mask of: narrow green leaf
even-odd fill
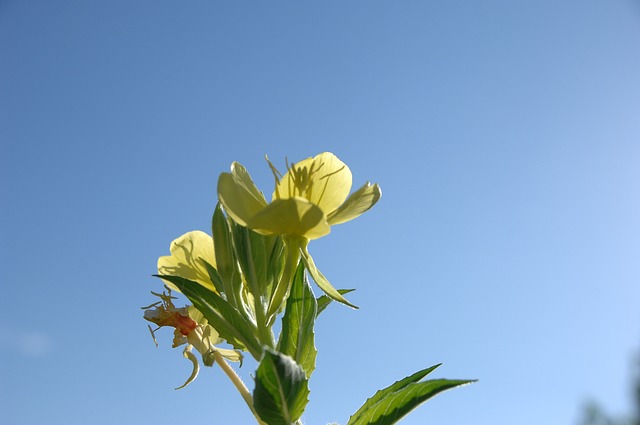
[[[267,282],[268,276],[267,271],[271,245],[273,236],[269,236],[261,235],[251,230],[247,229],[253,262],[256,284],[260,289],[260,293],[262,297],[265,297],[267,286]]]
[[[317,298],[317,300],[318,309],[317,310],[317,315],[318,315],[327,308],[329,304],[333,301],[331,298],[326,295],[323,295]],[[339,289],[338,292],[342,295],[355,291],[355,289]]]
[[[261,235],[256,234],[248,228],[233,223],[231,224],[235,254],[249,289],[254,297],[263,298],[264,285],[258,284],[266,279],[266,261],[264,251],[264,242]]]
[[[368,399],[365,403],[352,417],[355,418],[367,409],[369,405],[373,405],[377,403],[389,394],[390,394],[399,390],[414,382],[418,382],[440,366],[442,364],[436,364],[436,365],[419,371],[394,383],[385,389],[377,391],[372,397]]]
[[[332,299],[358,310],[358,307],[351,303],[342,296],[339,291],[335,289],[327,279],[317,268],[311,256],[307,250],[306,246],[302,245],[301,248],[301,257],[310,275],[323,292]]]
[[[419,405],[443,391],[456,387],[474,382],[473,380],[454,380],[440,379],[418,382],[440,365],[436,365],[418,372],[397,382],[386,388],[378,391],[375,395],[368,399],[358,411],[350,417],[347,425],[389,425],[394,424]]]
[[[178,287],[181,291],[205,317],[209,323],[220,335],[224,339],[236,349],[249,351],[254,358],[260,359],[262,354],[262,346],[257,338],[255,325],[233,306],[219,295],[197,283],[177,276],[154,275],[169,281]]]
[[[236,308],[240,306],[241,300],[241,284],[240,273],[234,254],[232,236],[228,221],[219,202],[216,206],[212,219],[212,231],[217,271],[221,279],[224,289],[224,293],[228,301]]]
[[[299,238],[287,238],[284,245],[285,251],[283,255],[285,259],[284,267],[280,276],[272,291],[267,312],[269,323],[272,323],[278,313],[284,308],[286,300],[290,291],[293,279],[299,263],[300,256],[302,251],[300,247],[301,241]]]
[[[270,285],[268,281],[267,264],[269,253],[267,246],[271,245],[270,236],[261,235],[247,228],[230,221],[232,231],[235,256],[242,271],[245,292],[244,296],[251,295],[246,299],[251,306],[257,326],[259,338],[262,344],[273,348],[275,343],[270,321],[267,312],[269,300],[266,295],[269,291]]]
[[[266,348],[262,359],[256,373],[256,383],[253,395],[255,410],[263,421],[270,425],[291,425],[300,418],[308,402],[308,382],[303,369],[291,357]]]
[[[315,364],[317,352],[314,341],[314,325],[317,314],[317,306],[315,298],[306,276],[304,264],[300,263],[295,274],[282,321],[282,329],[278,346],[281,353],[291,356],[304,370],[308,379],[315,368]]]
[[[267,247],[269,250],[269,257],[267,269],[267,283],[268,285],[266,293],[268,299],[270,299],[274,290],[273,288],[280,279],[284,270],[286,259],[286,251],[284,242],[282,236],[277,236],[272,238],[272,244]]]
[[[218,293],[224,296],[226,295],[224,292],[224,288],[221,277],[217,271],[214,266],[213,266],[203,259],[199,258],[198,260],[204,265],[209,275],[210,279],[214,286],[214,287]]]

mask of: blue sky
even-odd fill
[[[182,391],[173,391],[189,374],[189,363],[171,345],[170,331],[160,335],[160,349],[153,346],[140,307],[153,301],[148,291],[161,288],[154,274],[157,257],[167,254],[171,240],[194,228],[207,231],[216,198],[216,179],[234,160],[245,164],[262,190],[270,194],[272,182],[264,154],[280,165],[330,150],[351,167],[356,187],[368,180],[380,183],[384,197],[372,211],[309,246],[318,265],[336,286],[358,288],[351,298],[361,310],[332,306],[317,323],[318,368],[311,380],[311,401],[304,418],[307,424],[344,423],[373,391],[426,366],[443,362],[436,376],[481,379],[477,384],[443,394],[412,413],[403,424],[575,424],[584,401],[597,398],[610,412],[623,414],[630,407],[629,380],[633,355],[640,347],[640,285],[640,4],[636,1],[353,1],[345,2],[83,1],[0,0],[0,168],[3,308],[0,314],[0,402],[4,419],[11,424],[100,424],[154,422],[252,423],[239,396],[218,368],[203,370],[197,381]],[[241,372],[248,381],[255,365],[247,361]]]

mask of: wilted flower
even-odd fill
[[[152,294],[160,298],[160,301],[143,308],[145,319],[157,325],[156,330],[149,326],[154,342],[158,345],[155,336],[155,332],[162,327],[168,326],[174,328],[173,348],[186,344],[183,355],[193,363],[193,370],[191,375],[184,384],[176,389],[183,388],[195,379],[199,371],[199,363],[191,351],[194,347],[201,355],[205,366],[211,366],[214,362],[214,352],[220,353],[223,357],[232,361],[242,361],[242,354],[234,350],[219,348],[215,345],[223,342],[218,333],[195,307],[191,306],[176,308],[172,300],[176,298],[171,296],[171,291],[168,287],[168,292],[158,293],[152,292]]]

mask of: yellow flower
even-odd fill
[[[267,160],[276,179],[276,187],[269,204],[255,185],[246,169],[236,161],[232,164],[230,173],[221,173],[218,182],[218,196],[228,215],[239,224],[263,235],[282,235],[288,252],[283,274],[272,295],[267,315],[274,315],[282,306],[289,292],[292,278],[300,258],[304,261],[307,270],[321,289],[333,299],[353,307],[328,281],[315,265],[307,249],[308,241],[328,235],[331,226],[352,220],[371,208],[381,197],[380,186],[368,182],[349,196],[352,184],[352,174],[348,167],[332,153],[326,152],[287,166],[287,172],[283,175]]]
[[[209,289],[216,292],[213,284],[209,276],[205,262],[214,267],[216,267],[213,239],[209,235],[201,231],[193,231],[185,234],[174,240],[170,246],[171,256],[163,256],[158,259],[157,267],[159,275],[178,276],[196,282]],[[166,279],[162,281],[171,289],[179,292],[178,288]]]
[[[368,183],[348,197],[352,184],[352,174],[348,167],[333,154],[326,152],[288,166],[288,171],[282,176],[269,161],[277,181],[271,204],[267,202],[263,195],[256,187],[245,168],[239,163],[234,162],[231,167],[231,173],[221,173],[218,183],[218,196],[226,211],[237,223],[250,228],[260,234],[271,235],[275,234],[312,240],[327,235],[330,231],[330,226],[354,219],[369,209],[379,200],[381,193],[379,186]]]

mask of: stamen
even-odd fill
[[[314,176],[318,174],[325,165],[325,162],[311,161],[311,165],[302,167],[289,163],[287,158],[285,158],[288,182],[288,197],[291,198],[297,196],[303,197],[307,199],[311,199],[314,192]],[[269,164],[276,179],[283,177],[267,158]],[[341,172],[346,167],[344,166],[333,172],[319,178],[318,180],[327,179],[334,174]],[[276,181],[276,198],[280,199],[281,195],[278,189],[278,181]],[[320,198],[321,200],[326,191],[327,185],[325,182]]]
[[[294,166],[295,164],[290,165],[286,156],[285,158],[285,162],[288,172],[289,186],[288,197],[291,198],[296,195],[295,194],[295,171]]]
[[[301,167],[296,170],[296,186],[298,190],[300,196],[304,196],[306,194],[307,190],[307,183],[308,177],[307,172],[308,174],[306,167]]]
[[[154,303],[149,305],[150,306],[141,307],[141,309],[145,310],[150,309],[154,307],[156,307],[161,304],[162,304],[162,301],[159,301]]]
[[[267,155],[265,155],[265,158],[273,174],[275,181],[275,185],[276,199],[280,199],[279,187],[278,186],[279,181],[282,177],[282,175],[273,164],[272,164]]]
[[[308,175],[306,176],[305,187],[305,194],[307,199],[310,199],[312,195],[313,191],[313,182],[312,178],[313,174],[317,172],[322,166],[321,164],[317,171],[315,168],[317,162],[313,161],[310,167],[309,168]]]

